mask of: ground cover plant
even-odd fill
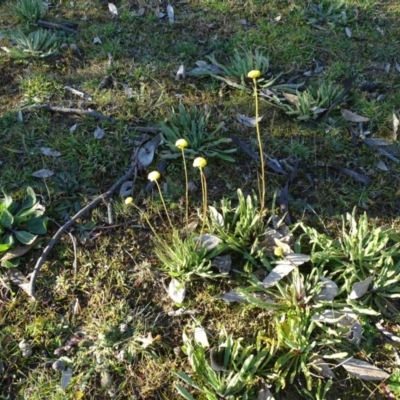
[[[399,113],[400,56],[398,46],[400,6],[394,1],[361,0],[341,1],[268,1],[193,0],[185,1],[46,2],[23,0],[0,3],[0,223],[0,399],[367,399],[396,399],[399,395],[399,301],[400,293],[398,117]]]

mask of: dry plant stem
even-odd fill
[[[186,162],[184,152],[184,148],[181,149],[182,153],[183,160],[185,175],[185,188],[186,206],[186,215],[185,213],[186,219],[186,232],[188,228],[188,209],[189,205],[188,188],[188,178]]]
[[[261,193],[260,198],[261,196],[260,203],[261,201],[260,210],[260,217],[262,217],[265,203],[265,192],[266,188],[265,181],[265,165],[261,137],[258,118],[259,118],[258,94],[257,89],[257,85],[256,78],[253,78],[254,88],[255,103],[256,117],[256,130],[257,134],[261,165]]]
[[[74,225],[75,221],[85,215],[102,201],[112,196],[115,191],[126,181],[133,175],[134,175],[133,183],[136,181],[138,167],[135,162],[122,177],[106,192],[100,195],[82,209],[76,214],[66,223],[58,229],[45,248],[37,261],[30,278],[29,291],[29,296],[35,301],[35,283],[41,268],[51,250],[61,237],[64,232]]]
[[[38,20],[37,23],[38,26],[46,27],[47,28],[60,29],[73,34],[77,34],[77,31],[73,29],[60,24],[48,22],[46,21]]]
[[[40,105],[36,106],[28,107],[28,109],[44,110],[54,112],[69,114],[74,114],[81,115],[90,116],[94,118],[105,120],[115,125],[116,121],[114,118],[107,116],[104,115],[99,112],[92,110],[87,110],[72,108],[67,108],[48,105]]]
[[[173,231],[173,226],[171,220],[169,216],[168,210],[165,203],[161,190],[160,186],[157,180],[155,180],[155,182],[157,186],[163,205],[165,211],[171,228]]]

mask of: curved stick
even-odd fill
[[[50,252],[65,231],[69,229],[74,224],[76,220],[82,217],[102,201],[112,196],[115,191],[134,174],[134,178],[133,182],[135,182],[137,175],[137,163],[134,162],[127,172],[106,192],[100,195],[92,201],[71,218],[71,219],[58,229],[45,248],[37,261],[30,278],[28,293],[33,300],[36,300],[35,295],[35,283],[41,268]]]

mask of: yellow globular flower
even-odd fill
[[[160,177],[160,173],[157,171],[151,171],[153,172],[149,173],[148,178],[149,180],[153,182],[153,181],[157,181]]]
[[[284,252],[282,248],[280,247],[276,247],[274,250],[274,255],[280,257],[282,257],[284,254]]]
[[[194,161],[193,163],[193,167],[200,168],[204,168],[207,164],[207,160],[201,157],[197,157]]]
[[[261,76],[261,72],[258,70],[251,70],[247,75],[248,78],[252,79],[256,79],[260,77]]]
[[[184,139],[180,139],[176,141],[175,146],[179,148],[179,149],[183,149],[187,147],[188,147],[188,142]]]
[[[125,204],[128,205],[132,204],[133,202],[133,198],[131,197],[127,197],[125,200]]]

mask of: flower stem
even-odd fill
[[[162,202],[168,219],[171,228],[173,231],[173,226],[165,203],[164,200],[161,190],[160,186],[157,180],[155,180],[155,182],[157,186]]]
[[[263,213],[265,202],[265,193],[266,189],[265,180],[265,167],[263,150],[259,125],[259,111],[258,100],[257,83],[256,78],[253,78],[254,88],[255,103],[256,119],[256,129],[258,141],[258,145],[260,154],[261,168],[261,193],[260,198],[261,196],[260,203],[261,201],[260,210],[260,216],[261,218]]]
[[[188,228],[188,209],[189,205],[188,190],[188,175],[187,170],[185,157],[184,152],[184,148],[181,149],[182,152],[183,162],[185,174],[185,183],[186,187],[185,191],[186,203],[186,231]]]
[[[204,231],[205,224],[207,211],[207,188],[206,179],[204,174],[202,168],[200,168],[201,180],[203,196],[203,218],[202,227],[200,233],[200,237],[199,243],[201,243],[201,238]]]

